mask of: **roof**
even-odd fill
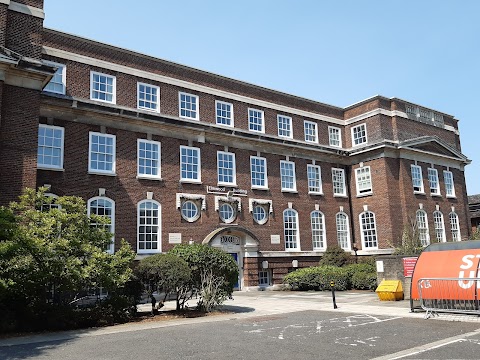
[[[468,204],[475,204],[480,203],[480,194],[475,194],[477,195],[472,195],[468,196]]]

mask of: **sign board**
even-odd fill
[[[280,244],[280,235],[271,235],[271,244]]]
[[[383,261],[379,260],[376,261],[376,266],[377,272],[384,272],[384,265]]]
[[[206,187],[207,193],[217,194],[221,195],[225,195],[229,192],[230,192],[235,196],[247,196],[247,190],[243,189],[235,188],[230,188],[214,186],[207,185]]]
[[[181,244],[182,240],[182,234],[180,233],[169,233],[169,243],[172,244]]]
[[[240,245],[240,239],[238,236],[228,235],[224,235],[220,237],[220,243],[223,245]]]
[[[418,257],[409,257],[407,258],[403,258],[404,277],[412,277],[415,265],[417,261]]]

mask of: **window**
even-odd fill
[[[352,146],[355,146],[367,143],[367,139],[366,124],[362,124],[351,128],[353,129],[352,130]]]
[[[159,102],[160,98],[160,90],[158,86],[150,85],[142,83],[137,83],[137,108],[141,109],[158,112],[160,111],[160,106]]]
[[[49,83],[45,86],[44,91],[65,95],[66,89],[66,67],[65,65],[48,61],[44,61],[48,65],[57,67],[56,71]]]
[[[455,191],[453,177],[453,173],[449,171],[444,171],[444,180],[446,192],[446,196],[449,197],[455,197]]]
[[[318,142],[318,134],[317,123],[309,121],[304,121],[304,131],[305,141],[308,142]]]
[[[291,209],[286,209],[283,213],[284,232],[285,244],[285,250],[300,250],[298,241],[299,237],[298,222],[298,214],[295,210]]]
[[[108,219],[109,223],[98,223],[92,220],[91,226],[103,228],[112,234],[111,242],[106,249],[107,252],[112,253],[114,252],[114,233],[115,223],[114,219],[115,215],[115,205],[114,201],[108,198],[102,197],[95,197],[88,200],[87,205],[87,210],[88,216],[96,215],[104,217]]]
[[[438,173],[437,169],[432,168],[428,168],[428,178],[430,190],[431,195],[440,195],[440,191]]]
[[[193,222],[197,220],[200,216],[200,210],[198,205],[195,201],[189,200],[187,200],[182,203],[181,210],[181,214],[183,219],[189,222]]]
[[[259,271],[259,286],[269,286],[270,284],[270,272],[268,269],[264,269]]]
[[[436,240],[439,242],[445,242],[446,240],[445,234],[444,223],[443,214],[439,211],[438,210],[433,213],[434,223],[435,232]]]
[[[321,170],[320,166],[308,164],[307,167],[308,189],[309,194],[317,194],[322,195],[323,193],[322,185]]]
[[[365,166],[355,169],[356,184],[357,192],[357,196],[372,194],[372,186],[370,166]]]
[[[161,252],[161,207],[159,203],[153,200],[144,200],[138,203],[137,226],[137,253],[156,253]]]
[[[234,121],[233,114],[233,106],[232,104],[220,101],[215,101],[216,109],[216,123],[220,125],[224,125],[233,127],[234,126],[233,119]]]
[[[201,183],[201,168],[200,149],[196,147],[180,146],[180,182],[188,182]]]
[[[219,216],[221,220],[225,223],[230,223],[234,221],[236,217],[236,211],[233,206],[229,203],[223,203],[219,208]]]
[[[262,157],[250,156],[251,179],[251,184],[252,188],[261,189],[268,189],[267,170],[266,159]]]
[[[422,169],[420,166],[416,165],[411,165],[412,184],[413,184],[414,193],[424,193],[423,180],[422,173]]]
[[[89,167],[88,171],[92,173],[103,174],[115,174],[115,155],[116,139],[115,135],[105,134],[93,132],[88,133],[90,137],[89,152]]]
[[[461,241],[461,237],[460,232],[458,215],[454,212],[451,212],[449,215],[450,225],[451,227],[452,241]]]
[[[311,214],[311,222],[312,236],[313,250],[324,250],[326,247],[326,238],[325,227],[324,216],[322,212],[318,211],[312,211]]]
[[[53,126],[40,124],[38,131],[37,165],[38,168],[57,169],[63,169],[64,145],[64,128],[62,127]]]
[[[179,116],[182,118],[197,120],[199,119],[198,106],[198,96],[181,92],[179,92]]]
[[[344,212],[340,212],[336,214],[336,217],[337,240],[338,246],[339,246],[343,249],[348,251],[351,249],[350,244],[349,232],[348,217]]]
[[[264,125],[264,112],[260,110],[252,109],[248,109],[249,123],[249,130],[252,131],[264,133],[265,132]]]
[[[266,208],[263,206],[258,204],[254,206],[252,212],[255,222],[261,225],[266,223],[268,219],[267,212]]]
[[[423,210],[418,210],[416,213],[416,222],[419,239],[422,245],[425,246],[429,245],[430,241],[428,230],[428,226],[427,215],[425,211]]]
[[[40,207],[40,211],[45,212],[47,212],[53,209],[61,209],[61,205],[57,204],[56,201],[58,197],[57,195],[50,193],[44,193],[44,201],[41,205]]]
[[[291,138],[293,137],[292,132],[292,118],[287,116],[279,115],[277,115],[278,131],[278,136],[282,137]]]
[[[334,168],[332,168],[332,176],[333,190],[334,196],[346,196],[345,175],[344,169]]]
[[[332,127],[330,126],[328,127],[329,135],[329,145],[331,146],[338,147],[342,147],[341,140],[341,129],[336,127]]]
[[[235,154],[229,152],[217,151],[217,159],[218,185],[229,185],[236,186],[236,173]]]
[[[116,104],[116,77],[108,75],[94,72],[91,72],[91,91],[90,96],[91,100],[96,100]]]
[[[137,162],[138,160],[137,176],[140,178],[161,179],[161,145],[159,142],[140,139],[137,140],[138,153]]]
[[[281,160],[280,162],[281,184],[282,191],[288,191],[295,192],[296,190],[295,162],[293,162]]]
[[[360,214],[361,234],[361,238],[364,249],[377,249],[378,247],[376,228],[375,215],[372,211],[366,211]]]

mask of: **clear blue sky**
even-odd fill
[[[480,1],[412,0],[391,1],[379,0],[322,1],[260,0],[223,1],[195,0],[170,1],[162,0],[85,0],[79,1],[45,0],[45,26],[237,79],[337,106],[346,106],[377,94],[403,99],[453,115],[459,119],[463,153],[473,161],[466,168],[468,194],[480,194],[480,127],[476,107],[480,102]]]

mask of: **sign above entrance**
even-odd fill
[[[228,235],[224,235],[220,237],[220,242],[221,244],[230,245],[240,245],[240,239],[238,236]]]
[[[234,188],[229,189],[225,187],[212,186],[208,185],[206,187],[207,193],[217,194],[226,195],[230,192],[232,196],[247,196],[247,190],[244,189]]]

